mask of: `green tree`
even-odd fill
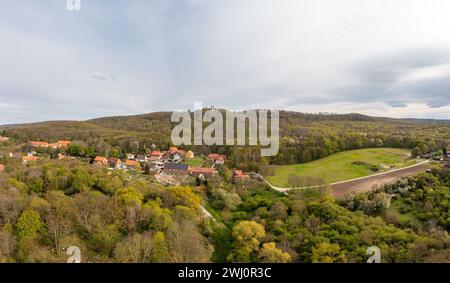
[[[134,187],[129,187],[117,190],[115,197],[122,203],[128,206],[131,205],[136,205],[140,206],[142,204],[143,196],[141,192]]]
[[[43,228],[43,224],[41,221],[40,215],[36,211],[29,209],[28,209],[23,212],[22,213],[19,218],[16,225],[17,232],[19,239],[29,238],[32,239],[36,238],[37,235],[39,231]]]
[[[259,261],[265,263],[286,263],[291,261],[291,257],[288,253],[284,252],[280,249],[277,248],[275,243],[273,242],[269,242],[271,243],[265,243],[259,251],[258,256]]]
[[[327,263],[344,262],[348,261],[345,255],[341,250],[340,246],[337,244],[332,244],[325,242],[323,242],[319,244],[312,248],[311,261],[314,263]]]
[[[234,250],[230,258],[229,259],[233,261],[242,262],[251,262],[254,257],[255,253],[259,250],[260,241],[265,235],[265,230],[264,226],[260,224],[253,221],[242,221],[232,228],[232,236],[234,240],[233,246]]]

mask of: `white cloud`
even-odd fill
[[[0,99],[21,107],[27,111],[9,110],[1,105],[0,124],[4,123],[51,119],[81,119],[106,115],[130,114],[192,107],[194,101],[203,101],[204,105],[218,105],[236,109],[264,107],[313,112],[360,112],[364,114],[398,117],[422,117],[449,118],[450,95],[446,93],[450,74],[450,40],[448,36],[450,1],[400,0],[395,1],[371,0],[345,0],[337,1],[315,0],[222,0],[212,1],[190,0],[105,2],[97,0],[84,1],[82,12],[66,12],[63,0],[52,0],[42,4],[21,0],[5,0],[0,13],[0,62]]]

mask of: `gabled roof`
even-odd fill
[[[39,158],[35,156],[23,156],[22,159],[24,161],[37,161]]]
[[[32,144],[30,145],[37,146],[47,147],[50,145],[46,142],[34,141],[29,142]]]
[[[237,178],[247,178],[251,177],[249,175],[244,173],[240,170],[234,170],[234,176],[232,177]]]
[[[227,156],[226,158],[226,155],[214,154],[208,154],[208,159],[213,160],[226,160]]]
[[[137,166],[139,163],[137,161],[131,160],[126,160],[125,164],[127,165],[125,166]]]
[[[198,167],[194,167],[190,169],[190,172],[194,174],[212,174],[214,173],[214,169],[212,168]]]
[[[111,157],[113,158],[109,158],[108,161],[110,163],[116,164],[120,164],[121,162],[122,161],[118,158],[117,158]]]
[[[95,162],[108,163],[108,159],[104,157],[100,156],[96,156],[95,158]]]
[[[153,151],[153,153],[152,151],[150,155],[153,156],[158,156],[158,157],[162,156],[162,153],[159,151]]]

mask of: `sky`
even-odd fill
[[[450,0],[357,0],[142,0],[81,0],[81,11],[68,11],[65,0],[0,0],[0,124],[56,120],[81,120],[105,116],[126,115],[194,108],[194,102],[201,101],[204,106],[213,106],[236,110],[263,108],[306,112],[359,113],[375,116],[450,119]]]

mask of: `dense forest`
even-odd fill
[[[448,150],[450,138],[450,121],[402,119],[378,118],[355,114],[340,115],[334,114],[306,114],[294,112],[280,111],[280,149],[278,155],[268,158],[261,158],[259,148],[253,147],[219,146],[199,146],[191,147],[196,153],[205,154],[212,152],[228,154],[232,166],[255,171],[261,170],[261,164],[287,164],[307,162],[328,156],[334,153],[346,150],[374,147],[385,147],[408,148],[412,149],[416,155],[438,150]],[[79,122],[71,121],[47,122],[3,127],[3,135],[10,137],[16,143],[24,143],[32,140],[55,141],[62,139],[73,140],[80,148],[74,149],[88,156],[97,154],[107,156],[123,155],[130,152],[146,152],[153,147],[159,148],[163,150],[168,149],[171,145],[170,135],[172,127],[170,112],[157,112],[143,115],[113,117],[109,117]]]
[[[112,170],[90,164],[94,156],[125,157],[125,153],[143,153],[153,149],[165,150],[170,147],[171,113],[162,112],[135,116],[103,118],[80,122],[70,121],[50,122],[2,127],[2,135],[11,138],[1,144],[0,163],[4,165],[4,171],[0,173],[0,262],[63,262],[67,260],[66,249],[72,245],[80,248],[84,262],[366,262],[368,246],[377,246],[381,249],[383,262],[450,262],[449,165],[434,166],[433,172],[403,179],[396,183],[362,194],[351,194],[342,200],[334,200],[328,188],[310,189],[281,194],[254,178],[235,185],[232,180],[232,169],[239,168],[250,171],[264,171],[268,164],[284,164],[304,162],[324,157],[340,151],[370,147],[410,148],[414,155],[435,151],[447,152],[450,139],[450,125],[448,121],[404,120],[371,117],[355,114],[344,115],[280,112],[281,147],[277,156],[261,160],[258,147],[205,146],[193,147],[196,155],[216,152],[228,155],[227,164],[218,168],[219,174],[204,181],[190,177],[183,186],[162,186],[153,176],[141,173]],[[67,149],[35,148],[39,155],[50,157],[25,165],[18,159],[7,157],[9,152],[28,152],[32,150],[29,141],[37,140],[53,142],[61,139],[71,140],[72,144]],[[57,160],[60,152],[80,158]]]
[[[64,250],[71,246],[77,246],[82,250],[83,262],[209,262],[213,249],[206,236],[210,233],[200,210],[200,197],[187,187],[163,188],[159,185],[136,179],[128,180],[122,171],[111,173],[105,169],[91,166],[77,161],[67,162],[49,161],[32,166],[25,167],[8,164],[8,173],[0,176],[0,262],[64,262],[67,257]]]
[[[381,248],[383,262],[450,262],[450,246],[448,208],[449,168],[436,169],[433,173],[402,180],[397,184],[341,201],[336,201],[326,188],[299,191],[284,195],[272,190],[255,180],[237,186],[229,182],[230,172],[225,166],[216,178],[205,181],[193,180],[191,184],[179,187],[163,187],[144,175],[128,175],[121,171],[112,171],[77,161],[45,161],[25,166],[9,158],[4,174],[0,173],[0,262],[65,262],[67,246],[77,246],[82,250],[82,262],[365,262],[367,248],[374,245]],[[212,214],[212,218],[204,213],[202,205]]]

